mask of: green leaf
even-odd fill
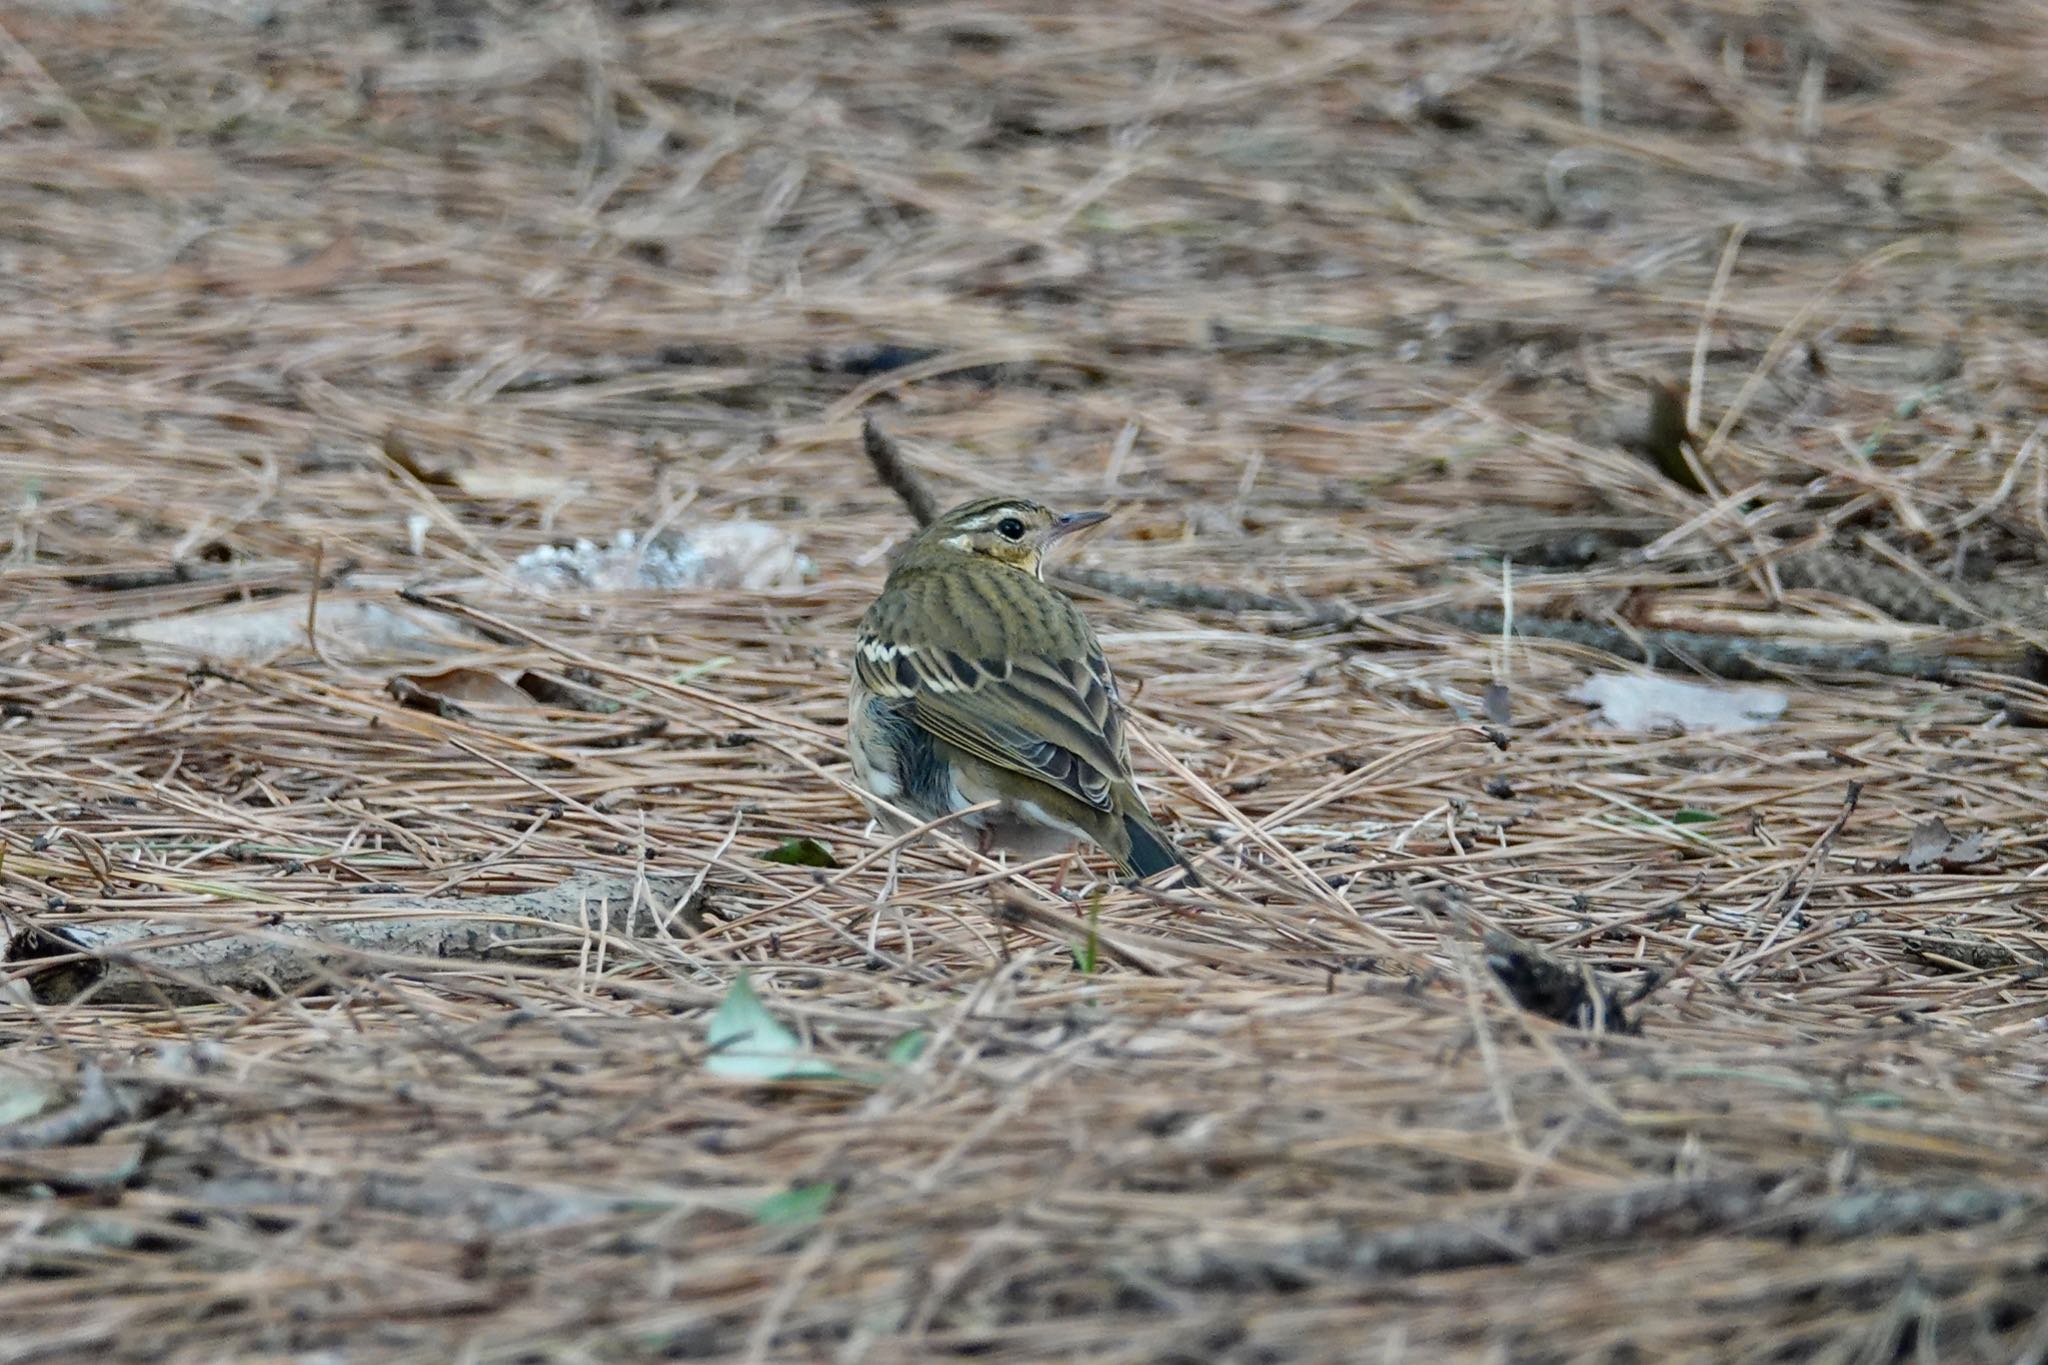
[[[891,1042],[885,1052],[885,1059],[893,1065],[904,1066],[915,1062],[921,1055],[929,1041],[929,1035],[925,1029],[914,1029],[899,1036]]]
[[[30,1077],[17,1074],[0,1074],[0,1124],[12,1124],[33,1118],[55,1104],[60,1097],[60,1090],[52,1084]]]
[[[825,1181],[796,1186],[760,1201],[751,1211],[755,1221],[765,1226],[790,1227],[808,1224],[822,1217],[839,1192],[835,1182]]]
[[[1880,1090],[1871,1090],[1852,1093],[1843,1098],[1842,1103],[1848,1107],[1887,1109],[1900,1109],[1908,1106],[1904,1097],[1892,1092]]]
[[[839,1077],[837,1069],[809,1054],[798,1037],[772,1017],[755,992],[744,972],[735,979],[726,996],[709,1021],[706,1040],[710,1050],[704,1068],[713,1075],[742,1079],[771,1081],[807,1077]]]
[[[827,845],[809,838],[789,838],[774,847],[759,854],[760,858],[778,864],[819,868],[837,868],[842,865],[835,859]]]
[[[1099,934],[1098,927],[1100,904],[1100,896],[1091,901],[1088,923],[1088,935],[1082,944],[1074,946],[1071,951],[1077,970],[1084,975],[1094,975],[1099,967]]]
[[[1670,817],[1671,823],[1683,825],[1688,824],[1700,824],[1718,821],[1721,817],[1717,813],[1694,808],[1681,808]]]

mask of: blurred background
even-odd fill
[[[1395,505],[1389,532],[1430,532],[1489,506],[1670,507],[1667,492],[1610,453],[1642,422],[1645,383],[1676,384],[1704,438],[1736,409],[1712,456],[1719,489],[1832,476],[1865,491],[1943,447],[1942,482],[1996,479],[2030,431],[2042,377],[2043,15],[2034,5],[1509,3],[1090,6],[383,3],[145,5],[63,0],[11,10],[4,39],[4,467],[12,492],[40,480],[14,561],[301,556],[314,538],[365,564],[419,557],[404,516],[457,517],[503,556],[549,539],[745,513],[799,523],[814,560],[835,566],[875,548],[854,515],[888,502],[848,450],[856,412],[871,408],[916,443],[944,495],[1006,488],[1139,506],[1127,533],[1203,541],[1201,563],[1240,558],[1243,532],[1279,530],[1252,572],[1356,591],[1288,550],[1311,539],[1386,555],[1352,512]],[[424,556],[476,567],[485,550],[439,526]],[[394,498],[404,513],[328,522]]]

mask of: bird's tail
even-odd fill
[[[1124,815],[1124,826],[1129,842],[1129,856],[1122,860],[1124,872],[1141,881],[1172,868],[1179,868],[1182,872],[1181,885],[1198,885],[1199,881],[1188,862],[1171,843],[1165,834],[1149,816],[1142,813]]]

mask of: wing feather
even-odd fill
[[[948,609],[945,591],[936,584],[914,611],[900,598],[895,610],[874,610],[863,622],[853,661],[862,684],[876,695],[910,701],[915,720],[937,738],[995,766],[1041,781],[1105,813],[1115,807],[1115,786],[1129,781],[1129,760],[1120,697],[1094,634],[1078,611],[1057,591],[1029,580],[1032,598],[1017,614],[977,613],[977,630]]]

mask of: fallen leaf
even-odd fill
[[[421,462],[402,430],[393,426],[385,431],[381,444],[382,452],[392,464],[423,485],[432,486],[453,486],[455,482],[453,474],[445,468],[427,466]]]
[[[108,639],[124,639],[172,652],[180,657],[240,661],[268,660],[287,653],[307,651],[308,602],[302,596],[252,608],[237,606],[186,613],[128,625]],[[323,649],[363,657],[417,657],[447,650],[453,629],[441,621],[430,622],[380,602],[322,595],[313,617]]]
[[[34,1180],[64,1188],[103,1188],[124,1184],[140,1171],[145,1150],[142,1142],[101,1141],[77,1146],[38,1148],[0,1152],[0,1179],[12,1184]]]
[[[1775,689],[1756,687],[1717,687],[1678,681],[1651,675],[1605,673],[1592,675],[1567,694],[1567,698],[1597,706],[1600,720],[1611,729],[1634,732],[1669,730],[1691,733],[1759,728],[1776,720],[1786,708],[1789,698]]]
[[[623,705],[600,694],[594,681],[588,683],[527,669],[515,681],[515,685],[524,693],[540,703],[561,708],[599,714],[617,713]]]
[[[1504,683],[1494,682],[1487,686],[1482,697],[1482,710],[1487,720],[1494,725],[1505,727],[1511,723],[1511,691]]]
[[[1946,870],[1955,870],[1988,860],[1992,855],[1992,850],[1986,847],[1985,834],[1981,831],[1977,831],[1951,844],[1940,860]]]
[[[1892,860],[1891,866],[1914,872],[1931,870],[1956,871],[1987,861],[1996,851],[1988,846],[1985,834],[1980,830],[1960,838],[1956,837],[1939,817],[1932,817],[1915,825],[1909,835],[1906,849],[1900,857]]]
[[[13,1124],[36,1116],[56,1102],[61,1097],[61,1091],[50,1083],[23,1075],[0,1073],[0,1125]]]
[[[1906,850],[1901,861],[1908,870],[1922,871],[1937,864],[1952,842],[1952,837],[1945,824],[1938,816],[1915,824],[1909,836]]]
[[[503,470],[469,466],[454,473],[453,482],[462,493],[476,498],[509,501],[547,501],[572,494],[582,487],[581,481],[557,474],[535,471]]]
[[[66,1247],[97,1254],[108,1250],[131,1251],[144,1239],[144,1229],[131,1220],[82,1216],[56,1220],[41,1232],[39,1239],[52,1247]]]
[[[1685,455],[1684,446],[1694,440],[1685,423],[1686,393],[1678,385],[1652,380],[1648,385],[1648,405],[1643,424],[1635,442],[1624,442],[1643,455],[1669,480],[1695,493],[1707,492]]]
[[[764,860],[785,865],[821,868],[837,868],[841,866],[831,852],[829,846],[810,838],[790,838],[758,855]]]
[[[909,1065],[920,1057],[929,1041],[929,1033],[923,1029],[913,1029],[899,1036],[890,1043],[884,1054],[887,1061],[895,1065]]]
[[[811,1077],[838,1077],[837,1069],[811,1055],[797,1036],[773,1018],[755,993],[745,972],[736,977],[726,996],[708,1023],[706,1040],[709,1051],[704,1068],[714,1076],[767,1081]]]
[[[392,684],[406,684],[422,693],[467,705],[499,706],[532,709],[535,700],[516,685],[486,670],[470,667],[456,667],[433,673],[395,675]]]
[[[826,1181],[796,1186],[760,1201],[752,1210],[755,1221],[766,1226],[792,1227],[806,1225],[822,1217],[838,1193],[837,1183]]]

